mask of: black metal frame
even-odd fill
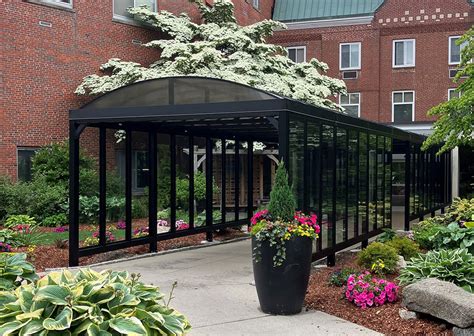
[[[92,108],[88,105],[81,109],[70,111],[70,197],[69,264],[73,266],[78,265],[80,257],[149,243],[150,251],[155,252],[159,241],[205,232],[207,240],[212,241],[214,230],[234,226],[247,225],[254,210],[253,191],[253,141],[260,141],[278,144],[280,159],[289,164],[291,148],[290,143],[290,120],[296,119],[304,121],[304,176],[289,176],[293,179],[305,178],[311,174],[319,176],[320,185],[316,197],[319,203],[319,209],[309,209],[308,183],[303,183],[303,211],[315,211],[322,218],[323,197],[332,197],[332,208],[328,218],[332,223],[330,240],[327,248],[322,248],[321,239],[329,239],[323,236],[318,241],[313,259],[328,257],[328,264],[334,264],[337,251],[358,243],[367,244],[369,238],[381,233],[384,225],[369,227],[369,163],[370,135],[382,136],[392,140],[392,153],[406,153],[406,205],[405,224],[408,229],[410,220],[444,208],[450,199],[450,154],[441,155],[437,179],[434,174],[421,182],[427,186],[425,196],[433,200],[436,180],[442,178],[436,196],[439,202],[430,202],[430,208],[410,215],[411,165],[411,145],[419,146],[424,139],[422,136],[296,101],[276,96],[272,99],[179,105],[173,105],[174,99],[170,98],[170,105],[154,106]],[[99,128],[99,163],[100,188],[99,246],[79,247],[79,139],[84,128]],[[206,226],[196,227],[194,221],[194,168],[192,159],[189,165],[189,196],[190,228],[186,230],[176,230],[176,135],[188,136],[190,158],[194,153],[194,137],[206,138]],[[124,241],[107,243],[105,235],[106,181],[106,129],[125,129],[126,185],[126,237]],[[132,133],[138,131],[148,133],[149,203],[149,236],[138,238],[132,238],[132,190],[131,173]],[[338,128],[345,130],[346,139],[345,165],[346,179],[350,168],[356,168],[356,209],[353,227],[348,227],[348,196],[346,195],[342,222],[344,226],[342,242],[337,243],[336,194]],[[157,134],[170,134],[171,184],[171,232],[157,234],[156,224],[157,216]],[[309,121],[319,126],[319,156],[322,157],[322,143],[323,125],[330,126],[333,131],[331,161],[333,195],[323,195],[322,164],[317,167],[318,172],[308,172],[307,143]],[[222,143],[221,161],[223,192],[220,205],[223,210],[221,222],[217,224],[213,223],[213,139],[220,139]],[[234,200],[234,220],[226,220],[226,157],[225,140],[235,140]],[[360,136],[363,132],[367,134],[366,163],[366,177],[365,224],[359,221],[360,186]],[[246,152],[248,172],[246,218],[240,219],[240,184],[241,158],[240,143],[245,141],[249,144]],[[356,167],[349,167],[348,156],[349,131],[357,131]],[[393,164],[391,159],[381,159],[384,165],[383,194],[383,215],[385,224],[385,180],[386,166]],[[430,151],[430,169],[434,164],[434,151]],[[348,238],[348,230],[353,230],[354,237]],[[378,147],[376,147],[376,170],[378,165]],[[375,170],[375,188],[377,188],[378,175]],[[387,148],[384,140],[383,158]],[[170,96],[175,93],[170,87]]]

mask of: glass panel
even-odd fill
[[[319,203],[320,181],[320,177],[319,173],[321,168],[320,153],[320,126],[317,124],[312,122],[308,122],[307,137],[307,153],[309,164],[309,173],[307,187],[309,190],[308,194],[309,196],[309,208],[313,211],[319,211]]]
[[[359,235],[363,233],[367,232],[367,201],[368,193],[367,195],[368,181],[367,182],[368,167],[367,163],[368,157],[368,147],[367,149],[368,142],[368,138],[366,133],[359,133],[359,207],[358,211],[359,217],[359,226],[358,230]]]
[[[414,101],[413,92],[405,92],[404,95],[404,102],[407,103],[412,102]]]
[[[90,143],[99,143],[99,128],[88,127],[81,134],[79,142],[81,153],[88,158],[87,162],[81,162],[82,164],[79,168],[79,212],[80,234],[81,246],[94,246],[99,245],[99,194],[99,146],[89,146]]]
[[[395,65],[404,65],[404,45],[403,41],[399,41],[401,42],[395,42]]]
[[[240,192],[239,199],[240,199],[239,204],[240,204],[239,219],[244,219],[248,218],[247,209],[247,181],[248,173],[247,158],[247,154],[248,142],[239,142],[240,146],[240,189],[239,187]]]
[[[461,54],[461,47],[457,45],[457,43],[456,42],[460,39],[458,38],[450,38],[450,52],[451,50],[450,57],[450,62],[453,63],[459,63],[461,58],[460,56]]]
[[[226,188],[225,192],[226,194],[226,221],[235,221],[235,177],[234,179],[235,173],[235,142],[228,142],[226,153]]]
[[[377,136],[370,134],[370,140],[369,147],[370,145],[369,156],[369,198],[368,202],[369,208],[369,232],[373,230],[376,226],[376,204],[375,202],[377,194],[376,176],[377,164],[377,158],[376,154],[377,146]]]
[[[392,138],[385,138],[385,151],[386,155],[385,162],[385,216],[384,227],[392,227],[392,215],[391,211],[392,203],[392,190],[391,192],[392,184]]]
[[[194,198],[194,223],[195,227],[206,226],[206,159],[205,150],[206,146],[206,142],[205,138],[198,137],[194,137],[194,156],[193,160],[194,172],[194,185],[195,189]]]
[[[31,170],[32,166],[32,159],[36,151],[35,149],[18,149],[17,156],[18,154],[18,179],[21,181],[31,181],[32,175],[31,176],[32,172]]]
[[[176,136],[176,199],[176,230],[185,230],[189,228],[189,177],[190,179],[189,164],[191,159],[189,156],[189,137],[185,136]],[[195,177],[195,184],[198,182]]]
[[[354,93],[350,94],[350,103],[353,104],[359,104],[359,96],[361,96],[357,93]]]
[[[122,16],[131,17],[133,16],[129,13],[128,14],[127,8],[135,6],[134,5],[134,1],[132,0],[114,0],[114,14]]]
[[[222,218],[221,212],[222,196],[219,190],[222,190],[221,161],[222,157],[221,153],[221,149],[223,145],[220,139],[212,139],[213,149],[212,158],[213,172],[212,170],[213,178],[213,207],[212,205],[213,213],[213,224],[218,224],[222,222],[221,218]]]
[[[107,169],[106,176],[106,202],[107,222],[111,223],[116,231],[114,234],[116,240],[125,240],[125,150],[125,139],[120,140],[118,130],[112,129],[107,129],[106,134],[106,165]]]
[[[414,42],[412,41],[405,41],[405,54],[406,52],[405,60],[405,64],[408,65],[413,65],[414,63],[414,56],[415,58],[414,51]]]
[[[137,238],[148,235],[148,229],[149,223],[148,218],[149,214],[148,199],[148,194],[147,190],[149,181],[148,178],[149,169],[148,158],[148,133],[140,132],[132,132],[132,213],[132,238]]]
[[[385,168],[384,163],[385,159],[384,150],[385,138],[382,136],[378,136],[377,153],[377,228],[380,228],[384,226],[384,219],[385,185],[384,178]]]
[[[357,131],[353,130],[349,130],[348,135],[349,139],[348,156],[348,191],[347,189],[348,197],[348,216],[347,220],[348,224],[348,240],[354,237],[357,235],[356,228],[357,193],[357,177],[358,143],[358,135]]]
[[[413,105],[411,103],[409,104],[398,104],[394,105],[394,122],[412,122]]]
[[[157,151],[158,149],[157,158],[157,206],[158,210],[157,217],[158,220],[157,225],[157,230],[158,234],[170,231],[170,226],[171,220],[170,215],[170,202],[171,180],[171,168],[170,145],[170,136],[167,134],[157,134]]]
[[[350,49],[351,51],[350,56],[351,60],[350,58],[351,67],[353,68],[357,68],[360,67],[359,52],[359,44],[352,44]]]
[[[340,98],[340,104],[345,105],[345,104],[349,104],[349,95],[341,95]]]
[[[289,173],[294,191],[298,209],[304,209],[304,187],[305,183],[304,178],[304,130],[305,125],[303,121],[295,120],[290,120],[289,147],[290,158],[289,167]]]
[[[346,44],[341,46],[341,68],[350,68],[351,64],[350,63],[350,45]]]
[[[336,165],[336,193],[337,197],[336,202],[336,244],[345,241],[347,227],[346,208],[346,200],[347,192],[346,188],[347,176],[347,133],[345,129],[337,128],[337,132]]]
[[[298,48],[297,51],[297,62],[299,63],[304,62],[305,58],[305,49],[303,48]]]
[[[296,62],[297,58],[296,60],[296,49],[292,48],[293,49],[288,49],[288,57],[294,62]]]
[[[344,105],[345,111],[349,116],[355,117],[358,117],[359,115],[359,105],[346,105],[345,107]]]
[[[403,93],[394,93],[393,96],[393,102],[396,103],[402,103],[403,101]]]
[[[327,247],[332,247],[333,227],[333,199],[335,192],[333,186],[333,179],[335,178],[333,172],[334,148],[333,142],[334,134],[334,127],[326,125],[324,125],[322,130],[323,134],[321,145],[322,155],[322,186],[323,190],[322,205],[321,231],[322,247],[323,249]]]

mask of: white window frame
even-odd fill
[[[361,96],[360,92],[350,92],[352,93],[347,93],[347,95],[349,99],[349,104],[342,104],[341,101],[341,97],[344,95],[339,95],[339,105],[343,106],[341,107],[350,106],[357,106],[358,108],[358,112],[357,117],[360,118],[361,112]],[[350,101],[350,96],[352,95],[358,95],[358,104],[351,104]]]
[[[130,22],[137,22],[131,17],[130,17],[118,14],[115,13],[115,1],[117,0],[112,0],[112,10],[113,18],[116,19],[117,19]],[[154,6],[153,10],[156,10],[157,6],[156,0],[153,0]],[[134,6],[132,7],[136,7],[136,0],[134,0]]]
[[[41,2],[58,6],[66,8],[73,8],[73,0],[69,0],[69,3],[65,3],[60,1],[52,0],[40,0],[40,2]]]
[[[255,9],[259,9],[260,7],[260,1],[258,0],[252,0],[252,5]]]
[[[410,121],[414,122],[415,120],[415,103],[416,99],[415,92],[414,90],[406,90],[402,91],[392,91],[392,101],[391,99],[392,105],[392,122],[396,122],[394,120],[394,115],[395,105],[399,105],[412,104],[412,120]],[[408,93],[412,93],[413,95],[413,102],[409,103],[405,102],[397,103],[394,102],[394,95],[398,93],[403,93],[401,94]]]
[[[392,45],[392,64],[393,68],[402,68],[415,67],[416,63],[416,40],[414,39],[401,39],[397,40],[393,40]],[[395,59],[396,53],[396,49],[395,47],[396,43],[403,42],[408,42],[410,41],[414,42],[413,43],[413,62],[412,64],[408,64],[396,65],[395,63],[396,57]],[[404,48],[404,61],[406,61],[406,48]]]
[[[458,95],[459,96],[455,98],[460,98],[461,94],[461,92],[456,92],[457,88],[449,88],[448,91],[448,101],[449,101],[452,99],[450,98],[451,92],[457,93]]]
[[[362,61],[361,58],[361,42],[345,42],[339,44],[339,68],[341,71],[352,70],[360,70],[361,68]],[[356,67],[351,67],[351,66],[344,68],[342,66],[342,47],[346,45],[350,45],[348,46],[357,45],[358,45],[359,49],[358,56],[359,61],[359,65]],[[349,59],[349,63],[351,63],[351,59]],[[351,55],[351,52],[348,54]]]
[[[455,62],[451,61],[451,50],[452,52],[451,41],[453,39],[458,39],[462,37],[463,36],[449,36],[448,41],[448,64],[451,65],[459,65],[462,57],[462,52],[463,48],[461,43],[460,48],[460,60],[459,62]]]
[[[289,57],[289,53],[290,49],[298,50],[299,49],[303,49],[304,53],[303,61],[301,62],[306,62],[306,55],[307,49],[306,51],[306,46],[290,46],[286,47],[288,54],[288,59]]]

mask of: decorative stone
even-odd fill
[[[407,264],[403,256],[399,256],[399,259],[397,263],[397,267],[398,269],[402,269],[406,267],[407,265]]]
[[[446,321],[458,327],[463,328],[474,327],[474,295],[468,292],[452,283],[432,278],[419,281],[406,287],[403,291],[403,305],[410,310],[430,315]]]
[[[418,318],[418,314],[416,312],[401,308],[400,310],[399,308],[399,316],[404,320],[411,320],[416,319]]]
[[[454,327],[453,330],[453,335],[456,336],[474,336],[474,327],[468,328],[462,328]]]

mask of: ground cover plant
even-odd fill
[[[466,249],[455,249],[451,250],[436,250],[430,251],[425,254],[421,254],[407,262],[407,266],[401,270],[399,278],[400,284],[405,285],[427,278],[435,278],[446,281],[452,282],[466,290],[474,293],[474,255],[470,254]]]
[[[398,255],[396,249],[386,244],[378,242],[373,242],[364,249],[358,253],[358,257],[357,261],[360,266],[368,270],[372,270],[376,273],[391,273],[395,272],[398,260],[399,260]]]
[[[37,280],[38,278],[33,265],[26,260],[27,256],[26,254],[22,253],[11,254],[7,253],[0,253],[0,290],[11,290],[17,288],[24,281],[31,283]]]
[[[36,282],[19,286],[17,290],[0,292],[0,300],[3,304],[0,308],[0,335],[19,335],[47,334],[104,335],[123,334],[134,335],[183,335],[189,331],[191,327],[185,316],[169,306],[164,296],[156,286],[146,285],[139,281],[139,275],[113,271],[96,272],[90,269],[81,269],[74,274],[68,271],[50,273]]]

